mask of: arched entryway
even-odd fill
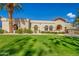
[[[57,30],[62,30],[62,26],[61,25],[57,25],[56,31]]]
[[[44,30],[47,31],[48,31],[48,25],[45,25]]]
[[[38,26],[36,25],[34,25],[34,31],[36,34],[38,30]]]
[[[15,24],[13,26],[13,30],[14,34],[15,32],[18,28],[18,26],[19,25]]]
[[[63,27],[65,28],[65,33],[68,33],[68,31],[67,27]]]
[[[53,30],[53,26],[51,24],[49,27],[49,31],[52,31]]]

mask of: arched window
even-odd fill
[[[34,25],[34,31],[37,32],[38,28],[38,26],[36,25]]]
[[[51,31],[53,30],[53,26],[51,24],[49,27],[50,32]]]
[[[48,31],[48,25],[45,25],[44,29],[46,30],[44,31]]]
[[[57,29],[56,27],[57,30],[62,30],[62,26],[61,25],[57,25]]]

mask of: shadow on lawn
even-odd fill
[[[32,38],[30,37],[26,37],[21,39],[17,39],[12,43],[10,43],[0,49],[0,56],[6,56],[13,55],[21,50],[26,43],[27,45],[27,42]]]
[[[38,39],[35,39],[29,36],[29,37],[25,37],[20,39],[15,39],[13,42],[6,45],[0,49],[0,56],[10,56],[10,55],[15,55],[17,53],[23,50],[22,49],[24,49],[24,52],[23,53],[24,56],[33,56],[33,55],[42,56],[42,55],[48,55],[49,52],[51,55],[52,53],[60,53],[59,50],[60,49],[60,46],[64,46],[64,47],[67,47],[68,49],[73,49],[70,47],[75,46],[76,48],[74,48],[74,49],[76,52],[79,53],[79,48],[78,47],[79,47],[79,45],[74,43],[74,42],[73,43],[69,42],[67,40],[71,39],[72,42],[73,38],[70,37],[64,37],[67,38],[67,40],[64,40],[64,38],[59,38],[58,36],[57,38],[55,37],[55,38],[49,38],[49,39],[46,39],[46,41],[40,41]],[[36,43],[41,43],[39,45],[35,46]],[[34,49],[31,48],[36,47]],[[78,39],[76,41],[78,41]],[[69,47],[68,45],[70,45]],[[46,50],[45,48],[47,48]],[[61,53],[63,53],[62,51]],[[74,38],[75,39],[75,38]],[[63,40],[62,40],[63,39]],[[25,49],[24,48],[25,48]],[[26,49],[27,48],[27,49]]]

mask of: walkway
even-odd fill
[[[1,35],[55,35],[66,36],[77,37],[79,37],[79,35],[75,34],[50,34],[38,33],[34,33],[30,34],[26,33],[21,34],[15,33],[2,33],[4,34],[0,34]]]

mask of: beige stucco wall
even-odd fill
[[[60,20],[56,20],[54,26],[55,29],[53,30],[58,31],[56,29],[57,25],[61,25],[62,26],[62,30],[59,30],[62,32],[63,31],[64,33],[65,29],[65,27],[69,24],[65,22]]]
[[[59,31],[64,32],[65,31],[65,27],[67,27],[67,29],[68,29],[72,28],[72,24],[65,22],[61,20],[51,21],[46,21],[36,20],[32,20],[30,21],[31,23],[31,30],[34,31],[34,26],[37,25],[38,27],[38,32],[41,31],[46,31],[44,29],[45,25],[48,25],[48,27],[52,25],[53,26],[53,30],[51,31],[56,32],[57,30],[56,29],[57,25],[61,25],[62,26],[62,30]],[[1,21],[2,19],[2,29],[9,32],[9,23],[6,18],[2,18]],[[18,28],[23,28],[24,30],[24,28],[28,29],[29,23],[29,19],[24,19],[25,24],[22,23],[20,19],[19,18],[20,22],[20,27]],[[49,30],[48,29],[48,31],[49,31]]]
[[[2,24],[2,29],[8,32],[9,32],[9,22],[7,20],[9,19],[5,18],[1,18]]]
[[[33,20],[31,21],[32,25],[31,23],[31,28],[34,32],[34,25],[37,25],[38,27],[38,31],[41,30],[39,31],[44,31],[45,24],[46,25],[48,25],[48,28],[51,24],[53,26],[53,30],[51,31],[55,32],[59,30],[56,30],[57,25],[61,25],[62,26],[62,30],[59,31],[64,32],[65,31],[65,27],[67,27],[67,29],[71,28],[72,26],[72,24],[68,23],[65,22],[60,20],[52,21],[39,21],[35,20],[37,21]],[[48,31],[49,31],[49,30],[48,29]]]
[[[34,32],[34,26],[37,25],[38,27],[38,31],[46,31],[44,29],[45,25],[48,25],[48,28],[51,24],[53,26],[54,23],[51,21],[43,21],[37,20],[39,21],[35,20],[32,20],[31,23],[31,28]],[[49,30],[48,29],[48,31],[49,31]]]

